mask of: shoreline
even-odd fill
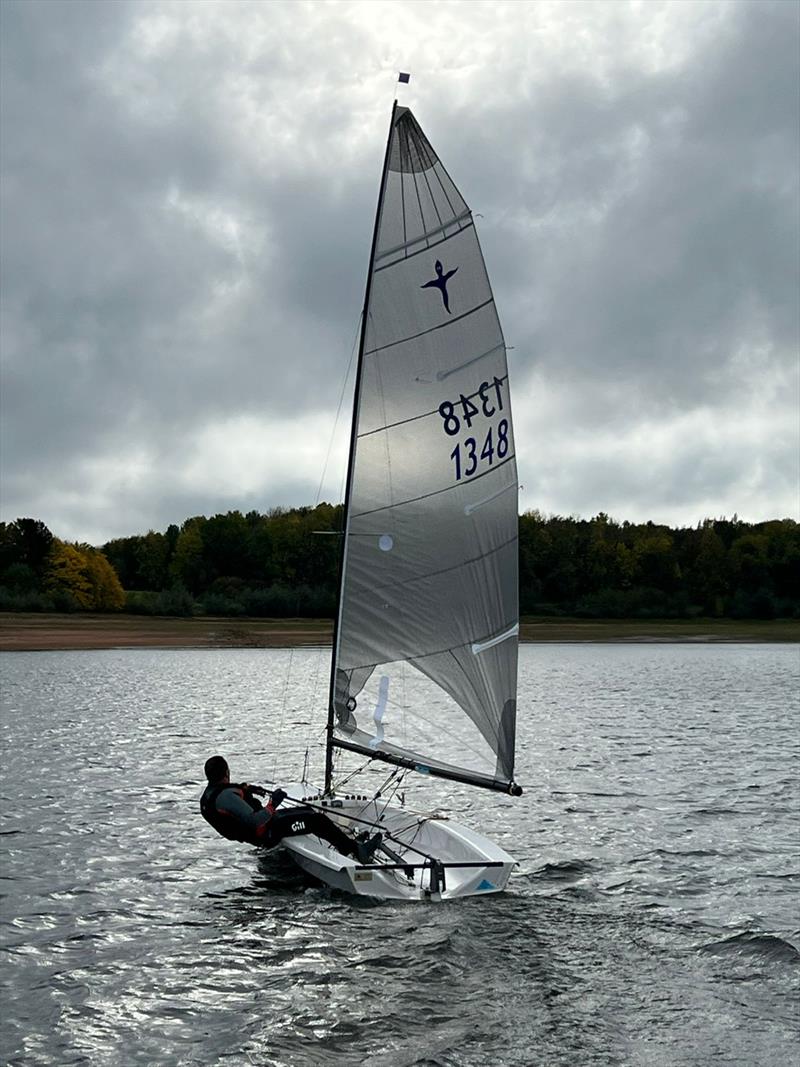
[[[168,649],[283,648],[331,646],[333,622],[327,619],[278,619],[211,617],[182,618],[130,615],[7,613],[0,613],[0,651],[66,651],[139,648]],[[521,643],[576,642],[625,643],[749,643],[800,642],[800,620],[735,620],[725,619],[661,620],[546,618],[525,617],[520,622]]]

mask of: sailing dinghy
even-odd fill
[[[489,839],[447,818],[414,811],[394,801],[403,778],[421,774],[518,797],[522,791],[514,781],[518,616],[518,491],[505,345],[471,212],[410,110],[394,103],[382,174],[362,319],[346,489],[340,592],[332,659],[324,788],[315,790],[305,782],[281,784],[292,799],[317,806],[353,833],[381,830],[384,842],[368,865],[345,857],[314,836],[289,837],[282,844],[301,867],[330,886],[361,895],[408,900],[441,900],[503,891],[516,861]],[[337,758],[346,752],[373,766],[385,764],[388,778],[376,795],[337,790]]]

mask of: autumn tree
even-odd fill
[[[126,597],[122,586],[112,566],[100,551],[84,546],[83,551],[85,571],[92,591],[93,610],[107,612],[121,611],[125,606]]]
[[[44,589],[54,597],[56,604],[63,604],[87,611],[119,611],[125,606],[125,594],[114,569],[101,552],[85,545],[71,544],[54,539],[45,565],[43,583]]]
[[[84,558],[77,546],[55,539],[46,564],[43,584],[45,591],[53,595],[57,603],[61,602],[82,610],[91,610],[93,597],[92,584],[86,571]]]

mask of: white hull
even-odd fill
[[[403,864],[410,864],[411,870],[396,869],[398,861],[380,848],[369,865],[361,865],[354,859],[344,856],[316,836],[304,835],[283,839],[283,847],[302,869],[329,886],[361,896],[408,901],[436,901],[498,893],[504,890],[516,861],[500,847],[484,836],[448,819],[422,816],[402,808],[364,797],[343,797],[323,802],[300,784],[292,783],[282,787],[290,797],[309,802],[321,808],[345,830],[357,832],[367,829],[371,834],[379,826],[387,845]],[[438,867],[431,866],[430,857],[438,861]],[[369,826],[354,820],[364,820]]]

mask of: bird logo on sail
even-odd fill
[[[437,259],[435,263],[435,267],[436,277],[420,286],[422,288],[438,288],[441,294],[443,305],[448,314],[451,314],[449,303],[449,295],[447,289],[447,284],[450,278],[460,269],[456,267],[449,271],[445,275],[442,263]]]

